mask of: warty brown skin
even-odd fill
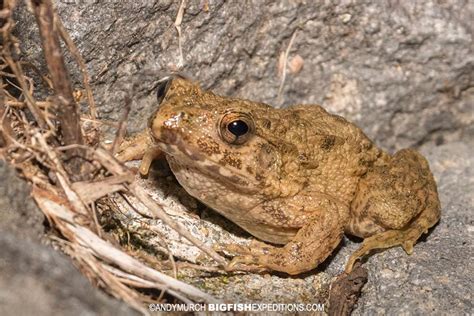
[[[435,182],[425,158],[414,150],[404,149],[391,156],[375,146],[358,127],[339,116],[330,114],[318,105],[297,105],[282,109],[275,109],[265,104],[221,96],[202,90],[197,83],[176,76],[167,82],[160,96],[160,105],[149,121],[149,129],[123,145],[119,158],[123,160],[143,158],[140,172],[146,175],[151,162],[161,151],[165,153],[170,166],[177,179],[187,192],[261,240],[277,245],[260,244],[249,247],[235,246],[229,248],[240,254],[231,261],[228,269],[272,270],[295,274],[313,269],[328,257],[337,246],[344,233],[364,238],[362,245],[350,258],[346,267],[348,273],[356,260],[371,250],[400,245],[410,254],[417,239],[440,219],[440,206]],[[249,131],[237,139],[229,130],[226,124],[237,120],[245,121]]]

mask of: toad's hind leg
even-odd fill
[[[358,192],[351,207],[356,223],[359,216],[359,222],[373,222],[372,231],[365,232],[359,227],[354,227],[350,230],[357,231],[361,237],[367,237],[357,251],[352,254],[346,266],[346,272],[350,272],[355,261],[374,249],[382,249],[400,245],[410,255],[413,251],[413,246],[423,233],[427,233],[428,229],[436,224],[440,217],[440,204],[434,179],[430,171],[427,160],[414,150],[405,149],[396,153],[393,157],[389,158],[387,163],[373,168],[359,184]]]

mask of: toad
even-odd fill
[[[263,242],[255,242],[248,246],[228,246],[237,254],[226,269],[232,270],[244,267],[257,270],[281,271],[293,275],[312,270],[327,258],[339,244],[344,233],[364,238],[360,248],[351,255],[346,266],[346,272],[350,272],[356,260],[367,254],[372,250],[400,246],[410,255],[413,251],[413,247],[422,234],[440,220],[440,206],[436,184],[426,159],[413,149],[403,149],[391,155],[378,148],[357,126],[338,115],[330,114],[319,105],[295,105],[280,110],[263,103],[221,96],[202,90],[198,84],[176,74],[160,81],[158,88],[158,107],[150,119],[146,130],[123,144],[122,149],[118,156],[120,160],[142,159],[139,172],[146,175],[153,160],[163,152],[178,181],[188,193],[227,218]]]

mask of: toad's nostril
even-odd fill
[[[163,126],[167,128],[178,128],[182,120],[185,119],[186,115],[186,113],[184,112],[179,112],[177,113],[173,113],[172,115],[166,116],[168,117],[167,119],[163,121]]]
[[[187,112],[181,111],[182,112],[178,112],[174,117],[177,121],[183,121],[188,119],[189,117]]]

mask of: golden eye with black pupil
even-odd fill
[[[234,112],[230,113],[226,113],[221,119],[219,126],[219,130],[221,138],[226,142],[230,144],[239,145],[244,143],[254,134],[255,126],[253,120],[248,114],[244,113],[239,113]]]

